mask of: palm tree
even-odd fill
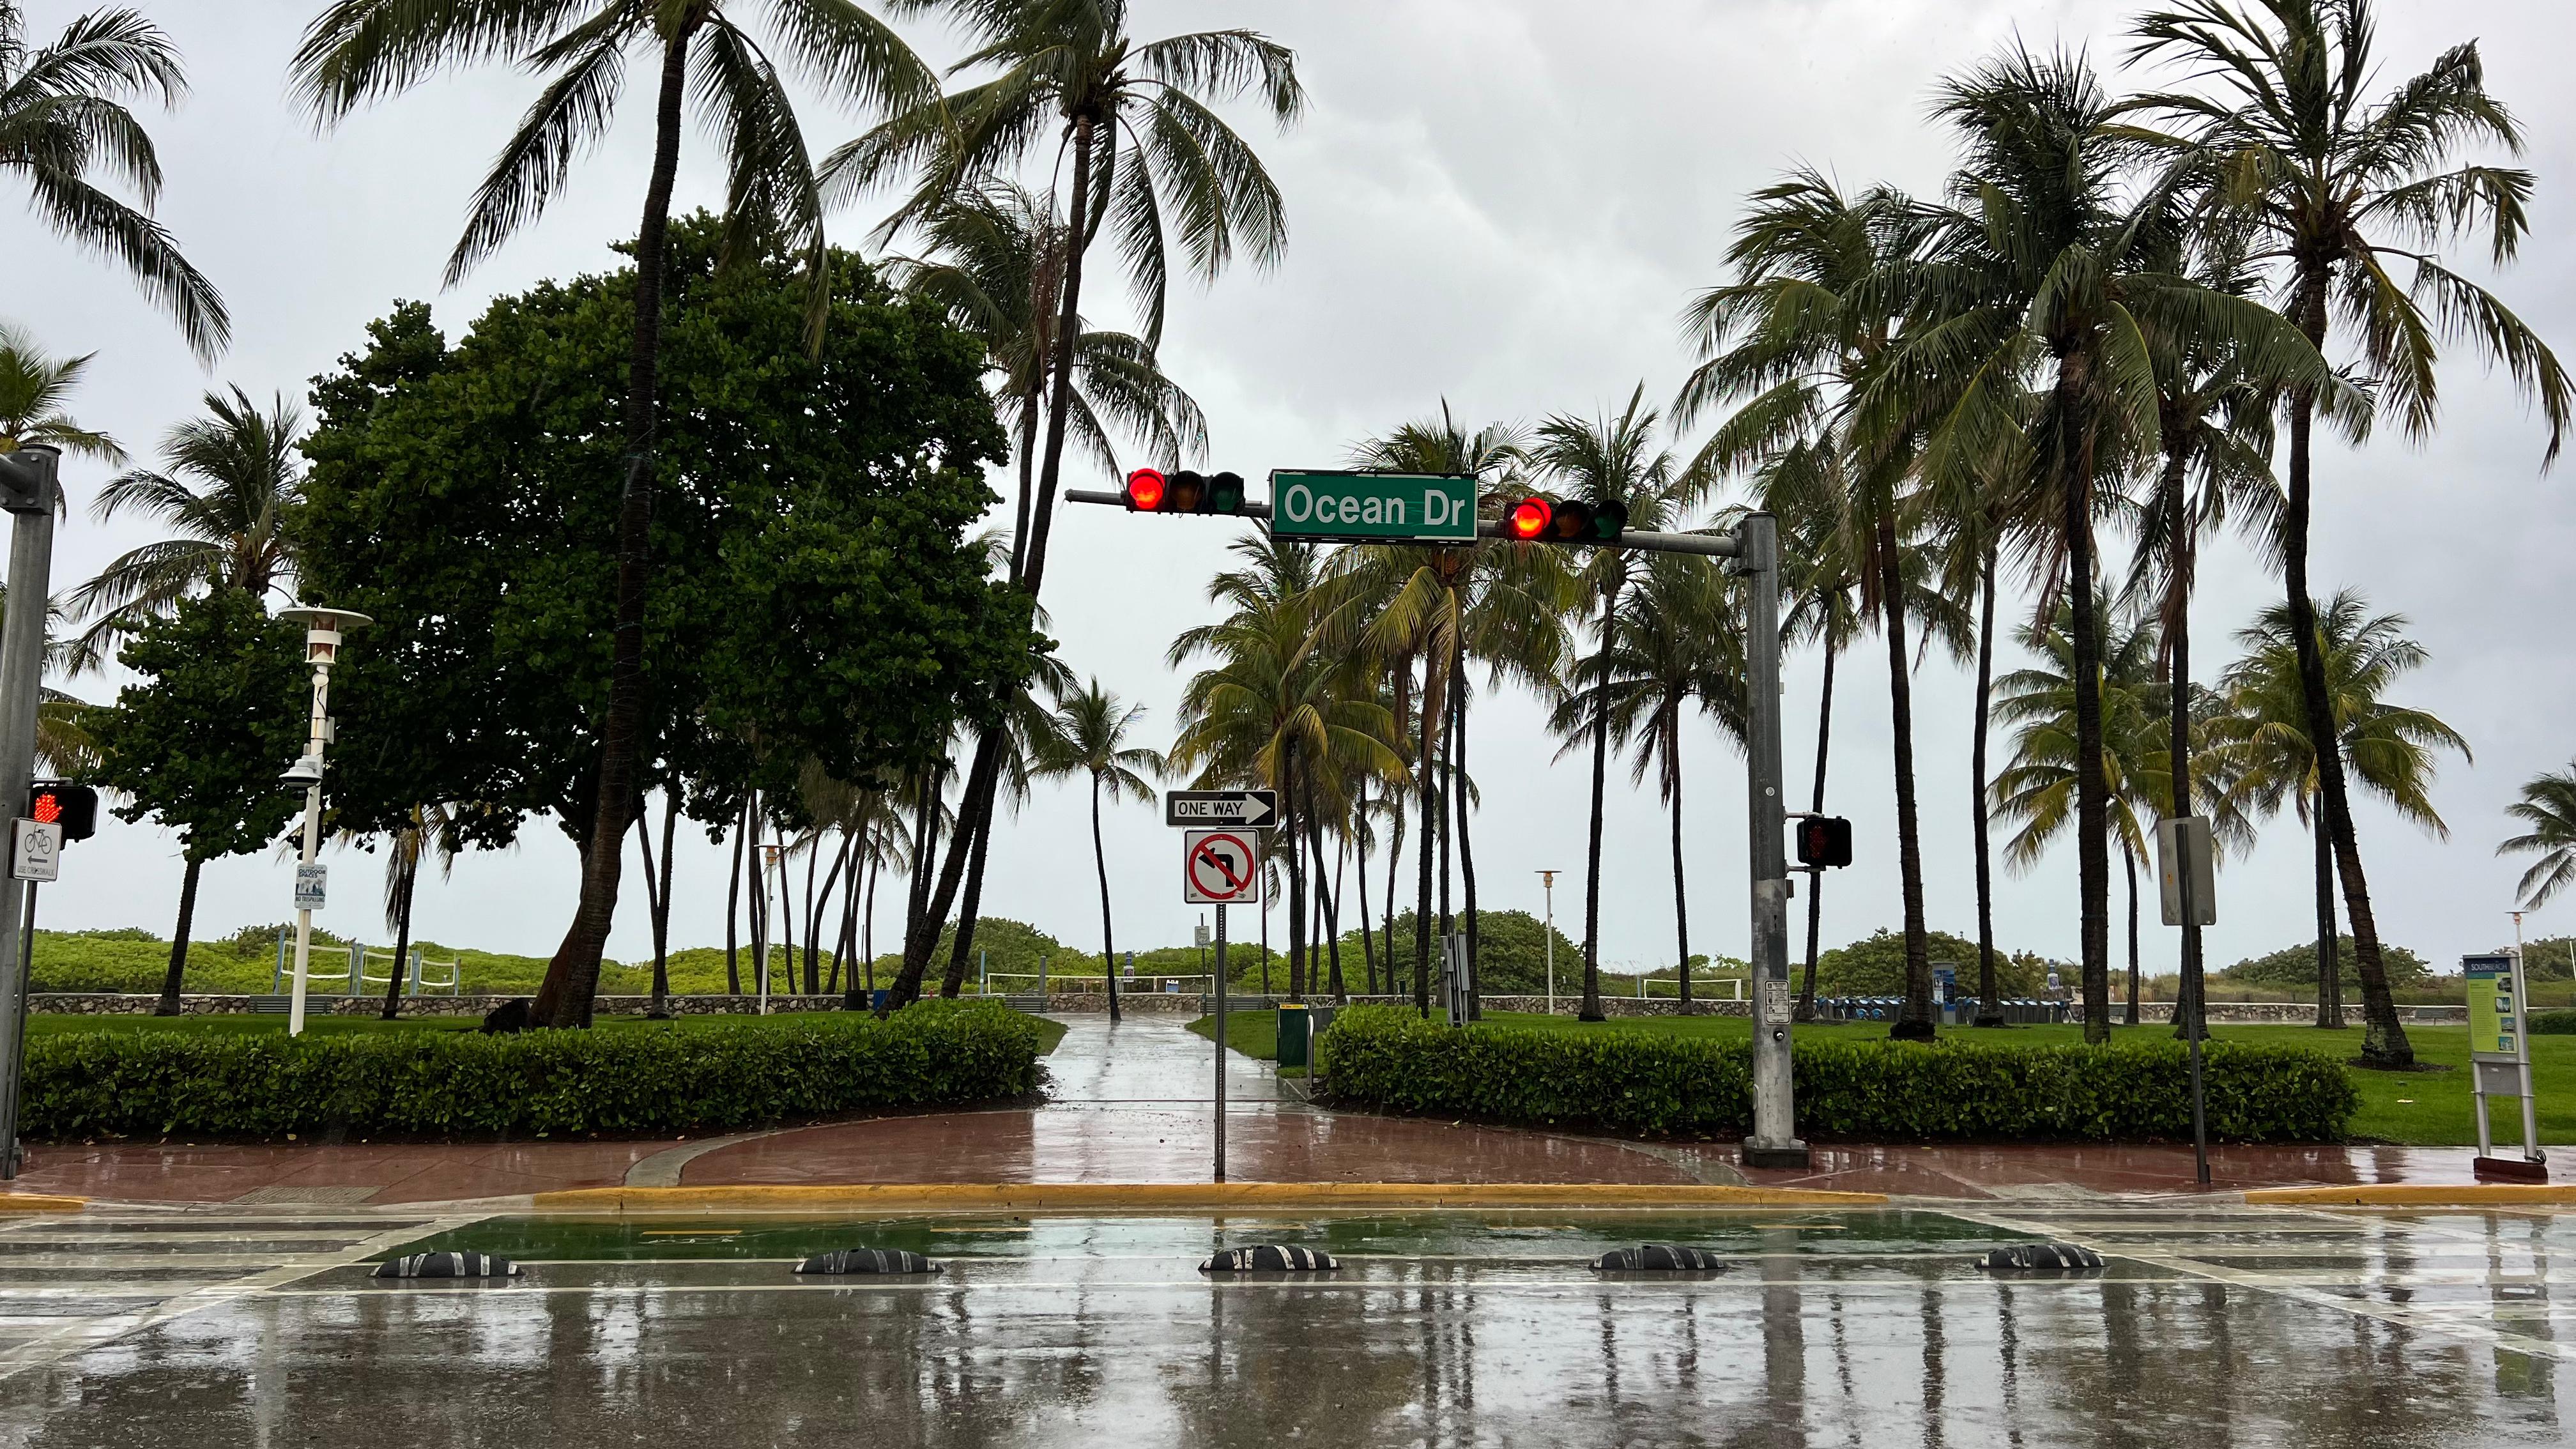
[[[631,51],[651,57],[656,74],[653,157],[635,248],[635,321],[621,423],[627,464],[619,503],[617,604],[611,687],[600,725],[601,767],[577,910],[535,1000],[535,1018],[559,1027],[588,1025],[601,955],[617,901],[629,813],[635,807],[644,697],[644,620],[668,219],[685,112],[693,105],[720,139],[729,178],[722,255],[745,265],[768,245],[783,245],[807,260],[811,341],[818,343],[831,292],[819,191],[776,55],[834,96],[883,107],[906,107],[935,92],[935,79],[894,33],[848,0],[693,0],[686,4],[547,0],[421,5],[409,0],[333,0],[307,28],[291,68],[293,89],[325,127],[454,66],[497,59],[549,77],[481,185],[445,273],[450,286],[537,218],[612,126]],[[753,8],[766,12],[773,43],[765,50],[735,19]]]
[[[95,354],[60,360],[48,356],[24,332],[0,322],[0,453],[10,452],[27,443],[49,444],[73,456],[85,456],[114,466],[127,460],[123,448],[106,434],[83,427],[63,409],[71,392],[77,387]]]
[[[2324,774],[2308,731],[2303,681],[2290,605],[2271,605],[2236,638],[2246,652],[2219,677],[2229,709],[2214,725],[2222,740],[2237,809],[2268,814],[2288,802],[2316,834],[2320,1027],[2343,1026],[2334,911],[2335,864],[2321,803]],[[2465,738],[2433,714],[2385,702],[2392,684],[2428,660],[2426,650],[2403,635],[2408,620],[2397,614],[2370,616],[2362,595],[2347,589],[2336,594],[2317,617],[2319,656],[2325,663],[2340,749],[2324,753],[2401,815],[2441,837],[2448,833],[2429,796],[2437,751],[2452,748],[2471,758]],[[2363,966],[2357,930],[2355,961],[2364,997],[2365,1037],[2362,1060],[2373,1062],[2411,1060],[2411,1048],[2396,1017],[2385,976]]]
[[[1010,577],[1016,579],[1025,562],[1037,444],[1058,317],[1053,290],[1060,280],[1065,232],[1044,200],[1015,184],[994,181],[934,206],[921,221],[930,257],[891,259],[888,274],[906,290],[939,306],[954,325],[984,341],[999,416],[1017,443],[1018,492],[1009,558]],[[1072,437],[1114,477],[1119,471],[1110,428],[1140,439],[1151,456],[1182,461],[1205,453],[1206,421],[1195,401],[1161,372],[1153,343],[1128,334],[1084,329],[1073,350],[1077,375],[1069,395]]]
[[[1420,838],[1414,948],[1417,1007],[1427,1011],[1434,850],[1445,853],[1454,838],[1462,866],[1471,1010],[1478,1014],[1481,939],[1467,792],[1452,790],[1435,809],[1434,780],[1466,777],[1469,704],[1468,659],[1487,663],[1497,684],[1508,678],[1533,686],[1555,678],[1566,644],[1561,615],[1568,578],[1552,553],[1497,546],[1363,545],[1338,553],[1331,566],[1349,590],[1335,596],[1322,624],[1321,643],[1330,652],[1358,651],[1386,664],[1395,688],[1390,707],[1399,727],[1418,697],[1417,791],[1426,828]],[[1527,440],[1519,428],[1498,421],[1471,432],[1459,425],[1444,400],[1440,417],[1407,423],[1354,449],[1353,463],[1370,471],[1477,477],[1480,510],[1496,512],[1521,467]],[[1445,935],[1452,926],[1444,903],[1438,930]],[[1446,901],[1449,875],[1443,866],[1439,888]],[[1415,660],[1421,664],[1419,689],[1412,684]]]
[[[2109,788],[2104,778],[2094,531],[2098,514],[2118,505],[2116,481],[2155,446],[2155,377],[2143,330],[2211,335],[2261,361],[2264,369],[2321,384],[2331,378],[2313,348],[2262,306],[2151,268],[2171,251],[2158,241],[2179,219],[2178,192],[2193,175],[2175,170],[2131,192],[2124,166],[2135,149],[2097,77],[2081,57],[2034,55],[2020,48],[1945,84],[1935,112],[1959,130],[1969,153],[1945,207],[1924,211],[1922,258],[1899,265],[1893,289],[1913,316],[1867,410],[1898,419],[1919,415],[1927,397],[1939,398],[1939,416],[1925,445],[1928,472],[2019,473],[2019,497],[2006,512],[2055,522],[2035,550],[2071,605],[2075,808],[2088,1040],[2108,1039]]]
[[[1704,557],[1660,553],[1651,557],[1623,601],[1614,640],[1590,687],[1560,696],[1549,725],[1563,742],[1558,758],[1582,747],[1605,706],[1615,744],[1634,748],[1632,783],[1642,784],[1650,770],[1669,814],[1680,1001],[1691,1001],[1689,933],[1683,846],[1682,753],[1685,717],[1696,706],[1741,750],[1747,730],[1741,611],[1726,578]]]
[[[2566,772],[2540,774],[2522,787],[2520,800],[2507,807],[2507,814],[2532,827],[2528,833],[2508,839],[2497,847],[2497,854],[2530,853],[2541,855],[2518,881],[2516,892],[2525,910],[2537,910],[2576,876],[2576,763]]]
[[[1158,751],[1126,744],[1134,729],[1146,713],[1146,706],[1125,704],[1102,687],[1096,676],[1088,686],[1059,695],[1050,734],[1043,740],[1033,773],[1043,779],[1079,774],[1089,777],[1096,871],[1101,895],[1104,969],[1108,975],[1112,1016],[1115,1021],[1117,960],[1114,946],[1110,891],[1101,826],[1101,804],[1126,799],[1150,805],[1156,796],[1150,779],[1161,779],[1169,767]]]
[[[0,0],[0,166],[20,174],[42,218],[59,234],[124,266],[148,301],[171,315],[200,359],[210,360],[229,342],[229,315],[217,290],[185,260],[172,233],[150,216],[164,178],[150,137],[125,103],[136,98],[174,104],[187,90],[182,62],[166,34],[135,10],[120,8],[77,17],[50,46],[29,49],[20,0]],[[94,171],[133,190],[143,209],[130,207],[93,183]]]
[[[1587,505],[1623,507],[1630,528],[1653,531],[1673,525],[1681,508],[1705,486],[1705,475],[1681,475],[1670,452],[1655,445],[1660,416],[1642,405],[1642,383],[1619,413],[1588,420],[1559,413],[1539,425],[1527,454],[1535,471],[1553,478]],[[1609,664],[1618,639],[1618,611],[1632,572],[1632,560],[1623,548],[1598,548],[1581,561],[1571,607],[1581,610],[1598,597],[1598,643],[1588,669],[1594,682],[1593,740],[1587,861],[1584,984],[1578,1019],[1603,1021],[1598,982],[1600,874],[1609,745]],[[1515,548],[1540,549],[1548,546],[1523,544]]]
[[[2362,342],[2360,366],[2410,435],[2429,433],[2436,413],[2435,365],[2442,342],[2469,342],[2539,400],[2550,427],[2545,461],[2556,458],[2576,395],[2549,346],[2493,294],[2444,265],[2435,250],[2448,241],[2482,241],[2496,264],[2511,260],[2526,229],[2534,177],[2520,168],[2450,164],[2460,150],[2484,141],[2518,154],[2522,136],[2506,107],[2487,91],[2477,45],[2460,44],[2374,101],[2367,93],[2379,76],[2371,0],[2186,0],[2139,19],[2133,56],[2169,60],[2210,83],[2210,92],[2169,92],[2139,98],[2131,107],[2165,117],[2178,131],[2163,146],[2208,157],[2227,179],[2209,192],[2210,204],[2259,238],[2255,259],[2273,265],[2283,314],[2321,352],[2338,313]],[[2306,380],[2288,391],[2288,492],[2282,535],[2288,637],[2295,650],[2308,738],[2335,732],[2334,691],[2309,577],[2313,423],[2321,411],[2354,431],[2361,415],[2335,400],[2322,380]],[[2320,818],[2344,892],[2367,1009],[2391,1013],[2370,1023],[2363,1059],[2402,1068],[2413,1060],[2387,991],[2373,909],[2356,842],[2341,758],[2325,751],[2320,776]],[[2405,285],[2393,274],[2401,262],[2413,270]]]
[[[96,667],[116,653],[116,642],[152,618],[166,617],[182,599],[202,589],[226,589],[291,598],[296,565],[290,520],[301,503],[305,472],[296,449],[303,423],[300,411],[279,393],[265,412],[237,387],[204,395],[205,415],[171,427],[162,444],[165,471],[135,470],[112,479],[95,499],[94,514],[103,523],[122,513],[143,513],[172,536],[125,552],[72,592],[68,601],[75,614],[93,621],[71,648],[73,671]]]
[[[1304,107],[1293,52],[1250,30],[1213,30],[1140,43],[1129,36],[1126,0],[1036,5],[1007,0],[894,0],[904,13],[944,13],[962,30],[969,53],[956,70],[992,72],[988,78],[945,97],[924,95],[828,156],[820,172],[836,200],[914,173],[913,189],[878,231],[889,238],[995,177],[1014,173],[1033,154],[1051,156],[1054,170],[1069,170],[1051,332],[1046,433],[1018,580],[1032,598],[1040,594],[1065,445],[1072,425],[1085,260],[1106,222],[1145,312],[1144,342],[1160,345],[1173,228],[1189,270],[1212,282],[1240,250],[1258,265],[1272,265],[1284,250],[1287,226],[1279,193],[1254,151],[1210,106],[1253,91],[1283,129]],[[1002,741],[989,730],[978,744],[960,812],[971,822],[989,816]],[[964,853],[953,846],[925,917],[933,937],[952,900]],[[909,940],[895,1001],[912,999],[932,939]]]
[[[1675,402],[1676,419],[1685,423],[1707,408],[1732,401],[1740,405],[1712,434],[1690,466],[1694,479],[1750,472],[1755,504],[1781,518],[1827,598],[1856,585],[1863,615],[1874,615],[1888,647],[1901,904],[1909,989],[1894,1035],[1926,1038],[1932,1033],[1930,971],[1913,758],[1912,695],[1905,623],[1912,596],[1905,559],[1920,530],[1921,509],[1906,487],[1914,468],[1914,423],[1865,417],[1856,407],[1889,354],[1896,322],[1882,274],[1915,243],[1903,226],[1910,212],[1902,196],[1881,189],[1854,200],[1821,173],[1801,169],[1758,193],[1726,256],[1738,279],[1700,294],[1685,312],[1685,330],[1702,358]],[[1817,621],[1831,658],[1850,635],[1829,614]],[[1810,893],[1811,970],[1801,1004],[1811,1009],[1813,936],[1821,905]],[[1824,748],[1820,739],[1817,800],[1821,802]]]

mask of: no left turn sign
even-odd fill
[[[1185,830],[1184,899],[1189,904],[1254,904],[1260,901],[1258,837],[1248,831],[1212,830]]]

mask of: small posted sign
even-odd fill
[[[2516,1061],[2522,1058],[2517,1030],[2519,1011],[2512,957],[2502,955],[2463,957],[2463,972],[2467,987],[2472,1057]]]
[[[320,911],[326,906],[327,867],[319,862],[298,864],[296,871],[294,894],[294,909],[301,911]]]
[[[59,879],[60,854],[63,842],[63,827],[58,823],[19,819],[12,824],[11,876],[15,879],[38,882],[52,882]]]

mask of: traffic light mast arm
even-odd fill
[[[1063,495],[1068,502],[1101,505],[1125,508],[1129,505],[1125,493],[1095,490],[1067,489]],[[1237,513],[1222,516],[1234,516],[1267,519],[1271,516],[1271,506],[1265,502],[1259,502],[1246,498]]]
[[[1736,538],[1728,535],[1622,530],[1615,546],[1645,551],[1732,558],[1740,556]],[[1515,539],[1501,521],[1483,521],[1478,526],[1479,538]],[[1612,546],[1605,541],[1592,546]],[[1573,540],[1579,544],[1589,541]]]

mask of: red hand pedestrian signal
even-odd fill
[[[30,795],[29,817],[39,823],[60,824],[65,841],[83,840],[95,835],[98,798],[94,788],[50,782],[37,782]]]

